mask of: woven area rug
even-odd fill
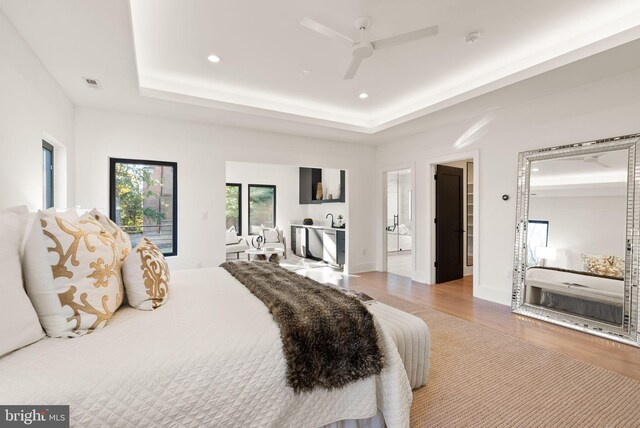
[[[411,414],[411,427],[640,427],[640,382],[590,364],[582,362],[477,324],[413,304],[403,299],[366,290],[377,300],[420,317],[428,323],[432,337],[431,365],[428,384],[415,391]]]

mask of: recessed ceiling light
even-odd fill
[[[218,56],[214,54],[212,54],[207,57],[208,61],[209,61],[213,63],[219,63],[221,60],[222,59]]]
[[[532,168],[531,172],[532,170],[532,172],[536,172],[540,171],[539,168]]]
[[[473,44],[477,42],[480,38],[480,32],[478,31],[474,31],[465,35],[465,43],[469,44]]]
[[[365,92],[363,92],[359,94],[359,98],[362,99],[366,99],[370,96]]]
[[[311,71],[306,69],[300,72],[301,75],[306,76],[310,75]]]

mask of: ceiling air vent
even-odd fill
[[[83,79],[85,83],[89,88],[96,89],[102,89],[102,87],[99,80],[92,78],[83,77]]]

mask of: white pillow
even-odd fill
[[[2,279],[0,283],[0,356],[40,340],[44,335],[35,310],[24,289],[22,277],[20,258],[20,247],[25,226],[27,221],[28,211],[26,206],[0,211],[0,272],[2,272]]]
[[[272,229],[270,228],[263,228],[262,231],[263,236],[265,240],[265,243],[279,243],[280,241],[280,233],[281,233],[278,227]]]
[[[231,226],[226,232],[226,244],[237,244],[238,242],[238,236],[234,226]]]
[[[132,307],[142,310],[152,310],[166,303],[168,296],[170,275],[168,265],[164,256],[160,250],[150,241],[144,237],[135,248],[130,256],[126,258],[122,268],[123,275],[128,302]]]
[[[87,214],[79,218],[75,212],[59,213],[49,210],[38,212],[25,246],[24,271],[27,292],[35,308],[41,323],[48,335],[54,337],[74,337],[89,333],[95,329],[104,327],[122,301],[123,297],[120,288],[120,271],[121,263],[114,238],[101,225],[93,216]]]

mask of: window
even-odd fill
[[[272,185],[259,185],[251,184],[248,186],[249,192],[249,234],[254,235],[259,234],[262,227],[274,228],[276,223],[276,186]]]
[[[549,222],[541,220],[528,220],[527,239],[527,260],[528,266],[536,266],[538,262],[536,255],[536,249],[539,247],[546,247],[548,244],[548,236]]]
[[[42,145],[43,160],[42,164],[43,168],[43,208],[46,209],[54,206],[54,147],[50,144],[43,140]]]
[[[167,256],[177,255],[177,164],[172,162],[120,159],[111,159],[110,160],[110,218],[130,235],[133,247],[145,236],[150,240]]]
[[[242,185],[238,183],[226,183],[226,228],[228,229],[234,226],[238,235],[242,235],[242,222],[241,218],[242,214]]]

